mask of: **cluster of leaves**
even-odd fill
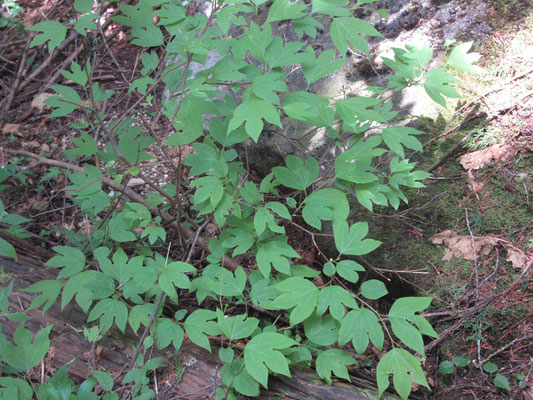
[[[457,369],[466,368],[470,365],[470,360],[463,357],[453,357],[452,361],[448,360],[444,360],[439,364],[438,371],[440,374],[447,375],[455,374]],[[497,373],[499,369],[495,363],[488,361],[483,364],[482,368],[484,372],[493,376],[493,384],[500,389],[510,390],[509,380],[503,374]],[[518,373],[516,377],[520,388],[524,388],[527,384],[524,374]]]
[[[117,184],[139,172],[138,164],[152,158],[145,150],[155,142],[141,131],[137,119],[116,118],[98,111],[98,104],[117,94],[92,81],[92,62],[74,63],[62,75],[74,85],[52,85],[56,95],[47,100],[54,118],[81,111],[85,120],[72,125],[80,133],[66,155],[84,160],[98,158],[100,167],[85,162],[83,172],[67,172],[71,185],[65,188],[80,212],[96,221],[107,214],[112,216],[95,223],[89,238],[71,231],[67,237],[72,245],[54,247],[56,254],[47,264],[59,270],[57,279],[38,282],[24,290],[37,294],[29,308],[47,310],[60,298],[61,308],[73,301],[88,315],[85,337],[96,342],[112,327],[148,330],[140,347],[162,349],[172,345],[179,352],[185,333],[192,342],[211,351],[209,336],[225,336],[219,355],[224,364],[220,372],[224,387],[217,388],[218,397],[257,396],[271,373],[290,376],[290,366],[315,364],[318,375],[330,384],[334,377],[350,380],[347,366],[358,365],[354,357],[340,347],[350,343],[358,354],[364,354],[371,342],[380,352],[386,345],[392,347],[377,364],[377,379],[380,395],[389,387],[391,374],[395,389],[403,399],[409,397],[413,383],[429,387],[420,364],[424,356],[423,335],[438,336],[421,313],[430,305],[431,298],[411,297],[396,300],[386,315],[379,314],[370,303],[388,294],[385,285],[376,279],[358,283],[362,267],[352,258],[374,251],[381,243],[367,237],[368,223],[349,221],[350,208],[354,201],[371,211],[375,205],[397,207],[406,199],[401,187],[423,187],[422,180],[428,176],[406,158],[406,150],[422,151],[417,129],[396,125],[390,93],[421,84],[432,99],[445,107],[445,97],[459,97],[451,84],[455,79],[445,68],[427,69],[433,53],[427,45],[394,49],[394,59],[383,59],[392,71],[385,88],[372,88],[375,95],[350,97],[335,101],[307,91],[289,92],[286,84],[288,68],[299,65],[309,85],[342,67],[348,47],[369,56],[367,36],[381,36],[373,26],[352,16],[352,8],[365,7],[376,0],[359,0],[350,8],[348,0],[300,2],[276,0],[269,6],[267,19],[260,27],[251,17],[267,0],[231,0],[211,3],[212,13],[188,15],[182,3],[170,0],[140,0],[134,5],[120,5],[121,14],[112,19],[130,29],[132,44],[143,47],[141,76],[129,87],[142,98],[157,101],[151,94],[162,81],[173,93],[159,107],[175,128],[163,146],[192,145],[194,152],[184,159],[194,193],[190,210],[179,202],[180,178],[159,189],[142,203],[135,200],[116,207],[119,194],[107,193],[103,177]],[[286,165],[276,167],[258,184],[251,180],[235,146],[249,140],[258,141],[266,122],[283,130],[282,117],[327,129],[339,154],[329,177],[317,158],[287,155]],[[52,399],[54,391],[66,391],[80,399],[96,398],[93,389],[98,381],[105,400],[118,398],[114,385],[134,382],[134,399],[153,397],[147,374],[161,365],[161,359],[144,360],[139,352],[133,369],[119,382],[114,383],[108,371],[92,371],[92,376],[76,389],[62,368],[53,379],[37,388]],[[209,241],[209,254],[200,273],[188,260],[176,261],[166,256],[167,239],[160,215],[190,215],[183,223],[193,229],[213,219],[221,233]],[[0,337],[0,357],[7,373],[26,370],[36,365],[48,351],[50,326],[40,331],[33,342],[21,315],[8,313],[9,286],[0,294],[0,310],[12,318],[22,318],[12,342]],[[337,256],[324,263],[321,271],[291,262],[301,256],[289,245],[285,226],[297,217],[319,232],[331,225]],[[28,28],[37,32],[31,46],[46,44],[51,52],[63,41],[69,28],[83,35],[96,28],[100,15],[93,12],[93,0],[74,0],[75,18],[69,26],[57,21],[45,21]],[[336,48],[319,53],[302,41],[284,42],[281,37],[272,35],[272,23],[288,20],[298,37],[316,36],[324,18],[330,18],[330,34]],[[258,309],[280,311],[288,316],[288,329],[281,330],[270,321],[228,311],[229,305],[251,305]],[[0,378],[2,396],[28,399],[32,389],[19,378]],[[163,313],[163,304],[178,303],[184,291],[195,293],[199,308],[189,313],[179,308],[173,317]],[[472,69],[469,46],[457,46],[448,59],[451,66],[468,71]],[[224,256],[255,255],[256,268],[227,269]],[[190,62],[206,63],[208,56],[217,52],[220,61],[193,75],[189,70]],[[16,258],[13,249],[0,238],[0,255]],[[98,127],[109,141],[103,145],[96,141],[90,131]],[[376,169],[376,158],[390,155],[387,168]],[[208,298],[216,299],[217,309],[202,308]],[[235,97],[214,90],[220,86],[230,87]],[[242,26],[242,35],[229,35],[231,26]],[[327,188],[316,185],[319,180],[332,182]],[[167,64],[161,64],[159,53],[167,54]],[[313,279],[322,273],[326,283]],[[209,129],[203,129],[209,115]]]

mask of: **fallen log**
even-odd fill
[[[116,379],[128,367],[132,353],[132,349],[138,338],[132,331],[127,329],[125,335],[117,330],[111,330],[94,346],[84,338],[83,328],[86,324],[86,315],[77,305],[70,303],[62,312],[58,301],[43,315],[40,309],[26,311],[34,298],[34,294],[24,292],[23,289],[40,280],[55,279],[56,275],[54,268],[47,269],[42,262],[22,256],[18,263],[0,258],[1,285],[5,287],[13,278],[14,284],[9,300],[10,311],[23,311],[32,317],[24,326],[34,334],[48,325],[54,324],[50,335],[51,347],[43,362],[28,375],[37,380],[42,381],[53,375],[54,371],[65,364],[72,363],[69,372],[72,379],[79,383],[89,376],[91,370],[99,369],[109,371]],[[221,365],[215,348],[211,354],[186,339],[178,353],[167,349],[159,354],[165,358],[165,369],[158,372],[153,380],[158,399],[168,400],[175,399],[215,399],[214,392],[221,383],[219,374]],[[352,377],[352,383],[334,382],[332,386],[327,385],[312,371],[294,369],[291,378],[280,376],[269,378],[269,390],[262,393],[260,398],[298,399],[365,400],[378,399],[377,390],[370,382]],[[11,339],[18,323],[1,318],[0,323],[7,338]],[[381,399],[397,399],[394,395],[384,394]]]

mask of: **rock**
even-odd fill
[[[446,40],[472,39],[481,41],[491,29],[482,20],[486,7],[483,2],[473,1],[469,4],[460,3],[456,0],[412,0],[381,0],[355,12],[356,17],[363,18],[373,24],[383,34],[385,38],[368,38],[372,53],[379,54],[391,53],[392,47],[402,47],[407,43],[421,43],[426,42],[434,49],[440,49]],[[327,153],[328,149],[333,146],[334,141],[326,135],[325,129],[315,129],[305,124],[282,117],[283,129],[265,123],[264,131],[257,144],[250,140],[245,143],[249,165],[262,177],[271,171],[272,166],[284,164],[283,157],[290,153],[303,157],[312,155],[316,158],[325,160],[333,158],[334,154]],[[374,65],[367,64],[366,58],[352,55],[340,69],[308,86],[301,69],[296,66],[283,67],[287,77],[286,83],[290,91],[308,91],[324,97],[337,98],[361,92],[365,85],[382,85],[389,70],[383,64],[380,57],[376,58]],[[396,108],[400,110],[399,117],[410,115],[436,117],[441,110],[429,99],[422,87],[413,87],[392,98]],[[298,41],[311,46],[316,50],[317,55],[326,50],[335,48],[329,35],[329,18],[322,19],[323,28],[314,39],[306,35],[300,40],[287,20],[271,24],[273,35],[282,37],[285,43],[291,41]],[[222,58],[217,52],[211,52],[205,64],[191,63],[191,69],[194,75],[212,66]],[[262,24],[270,7],[263,6],[255,19],[258,24]],[[391,15],[385,20],[376,12],[371,11],[371,7],[377,9],[387,8]],[[228,85],[215,89],[228,95]],[[208,129],[210,118],[204,116],[204,130]]]

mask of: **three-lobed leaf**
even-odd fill
[[[287,187],[299,190],[306,190],[315,180],[319,174],[319,165],[316,159],[312,157],[307,158],[305,162],[299,157],[292,155],[288,155],[286,161],[287,168],[279,166],[273,168],[272,171],[281,184]]]
[[[383,358],[378,362],[376,373],[379,393],[380,397],[384,391],[389,387],[389,375],[393,375],[393,381],[394,387],[397,392],[404,400],[408,399],[411,392],[413,383],[417,383],[429,388],[429,386],[421,366],[421,361],[404,349],[398,348],[394,348],[385,354]]]
[[[189,315],[184,324],[186,333],[191,341],[201,347],[202,347],[211,352],[211,348],[208,337],[209,336],[219,335],[221,332],[219,325],[213,320],[217,318],[217,314],[213,311],[204,309],[198,309]]]
[[[296,341],[282,334],[273,332],[264,332],[254,337],[249,341],[244,350],[244,361],[247,372],[264,387],[268,389],[268,378],[269,370],[289,377],[291,376],[288,366],[288,361],[285,357],[279,350],[283,350],[291,347],[297,344]]]
[[[64,25],[59,22],[55,21],[43,21],[25,29],[33,31],[42,32],[34,37],[31,43],[30,42],[30,47],[38,46],[49,41],[48,46],[49,52],[50,52],[61,44],[65,40],[67,29]]]
[[[332,382],[331,376],[333,374],[338,377],[346,380],[350,382],[348,371],[346,366],[356,364],[357,362],[352,356],[340,349],[330,349],[320,352],[316,360],[316,370],[319,376],[324,379],[330,386]]]
[[[283,293],[272,301],[271,306],[281,309],[288,309],[293,308],[290,314],[290,325],[293,326],[303,321],[312,314],[316,306],[319,292],[317,287],[310,280],[300,277],[291,277],[275,285],[273,287]]]
[[[422,316],[414,313],[425,310],[430,305],[432,298],[428,297],[404,297],[396,300],[389,311],[388,315],[392,330],[397,337],[407,346],[418,352],[420,355],[424,356],[424,343],[422,338],[422,334],[428,335],[436,338],[438,336],[427,320]]]
[[[339,345],[342,346],[351,340],[356,351],[361,354],[365,351],[368,346],[369,340],[380,350],[382,349],[384,341],[384,336],[383,329],[380,324],[375,313],[366,308],[359,308],[350,311],[341,322],[341,325],[339,331]]]
[[[50,345],[49,335],[53,326],[49,325],[37,333],[32,341],[32,333],[24,327],[24,323],[20,323],[14,333],[13,338],[14,344],[4,339],[0,348],[0,359],[18,370],[25,371],[37,365],[44,357],[47,353]]]

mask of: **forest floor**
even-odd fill
[[[515,21],[506,20],[506,13],[516,15],[511,2],[491,1],[496,17],[492,16],[496,28],[475,50],[482,54],[481,65],[486,72],[476,77],[464,76],[456,85],[464,96],[459,102],[423,120],[427,136],[423,154],[415,156],[419,166],[433,174],[425,183],[427,187],[406,193],[411,202],[395,212],[377,209],[372,213],[363,210],[356,216],[371,221],[370,237],[381,239],[384,245],[364,261],[371,274],[378,274],[389,282],[390,300],[407,295],[425,295],[434,298],[428,318],[439,334],[439,339],[427,343],[428,357],[424,368],[433,392],[429,395],[419,390],[413,396],[443,399],[533,399],[533,306],[531,270],[533,259],[533,15],[531,9]],[[63,60],[54,60],[36,77],[16,75],[20,56],[27,42],[19,37],[16,24],[0,28],[0,58],[4,120],[0,136],[0,166],[14,161],[1,148],[18,149],[59,159],[72,142],[69,121],[49,118],[40,93],[42,88],[62,79],[57,70],[66,69]],[[61,188],[66,185],[66,177],[56,166],[45,170],[38,161],[24,168],[26,160],[20,156],[16,190],[1,193],[6,210],[34,220],[26,239],[47,248],[61,243],[65,229],[81,230],[83,223],[69,214],[69,202]],[[95,71],[98,81],[113,89],[123,89],[137,72],[139,57],[137,49],[128,45],[123,32],[118,32],[107,47],[89,50],[100,53]],[[31,25],[45,14],[58,11],[30,0],[18,2],[25,25]],[[131,95],[125,95],[106,107],[118,115],[128,109],[135,100]],[[151,168],[155,178],[170,173],[165,165],[156,165]],[[35,50],[26,62],[42,62],[48,56]],[[9,100],[9,93],[17,76],[19,92]],[[160,129],[164,133],[168,127],[162,122]],[[365,367],[370,371],[376,366],[370,364]],[[76,241],[75,233],[68,239]]]

